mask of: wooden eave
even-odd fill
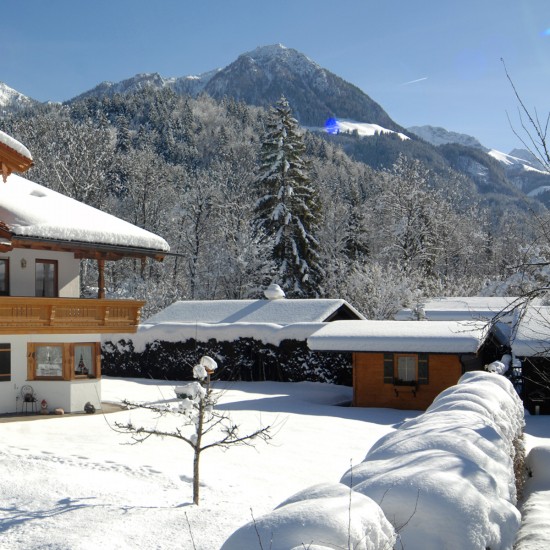
[[[24,172],[33,166],[33,160],[21,154],[4,143],[0,142],[0,162],[4,183],[8,177],[13,172]]]
[[[75,241],[69,241],[22,236],[15,235],[5,230],[0,221],[0,238],[4,238],[9,242],[0,243],[0,251],[6,252],[15,248],[20,249],[46,250],[58,252],[68,252],[73,253],[75,258],[80,259],[90,259],[99,260],[116,261],[126,258],[131,258],[144,259],[149,257],[161,262],[166,254],[161,251],[144,248]]]

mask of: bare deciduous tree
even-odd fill
[[[154,427],[138,426],[130,421],[125,423],[115,422],[115,431],[131,434],[134,443],[140,443],[152,436],[175,438],[188,444],[193,450],[193,503],[199,505],[200,458],[203,451],[212,448],[227,448],[238,445],[251,445],[254,440],[270,441],[272,426],[261,427],[254,431],[243,435],[239,431],[239,426],[233,422],[227,413],[215,409],[220,394],[215,394],[210,383],[210,376],[218,366],[210,356],[203,356],[199,364],[194,367],[194,381],[176,388],[178,400],[174,403],[146,404],[124,401],[125,405],[132,409],[142,409],[150,411],[158,417],[163,417],[169,415],[178,419],[177,426],[164,428],[158,425]]]

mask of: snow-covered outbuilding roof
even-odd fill
[[[28,241],[45,240],[60,243],[71,243],[76,247],[80,245],[92,248],[103,247],[107,249],[134,249],[144,254],[169,252],[169,245],[163,238],[116,217],[89,206],[12,173],[5,184],[0,184],[0,223],[2,236],[8,243],[13,240]]]
[[[283,299],[269,300],[265,299],[251,300],[216,300],[194,301],[177,301],[144,322],[144,324],[175,323],[207,323],[211,324],[230,323],[267,323],[279,325],[288,325],[298,323],[311,323],[331,321],[335,318],[356,319],[363,319],[365,317],[343,299]]]
[[[518,319],[512,339],[511,343],[512,351],[516,356],[523,357],[529,357],[537,355],[546,357],[550,356],[550,307],[540,306],[530,306],[526,310]]]
[[[425,322],[395,321],[387,320],[385,321],[344,321],[328,324],[310,336],[307,341],[310,349],[317,351],[376,352],[445,353],[475,353],[484,341],[486,334],[486,323],[479,321],[441,321]]]
[[[512,297],[439,297],[418,304],[418,306],[413,308],[406,308],[398,312],[394,316],[395,320],[405,321],[410,320],[417,320],[420,316],[430,321],[488,320],[492,320],[495,316],[504,312],[518,304],[518,298]],[[511,316],[505,315],[506,319],[509,320]]]

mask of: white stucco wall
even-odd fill
[[[22,411],[21,387],[26,384],[31,385],[38,398],[37,409],[39,409],[41,400],[46,399],[50,410],[60,407],[67,412],[78,412],[83,411],[86,402],[91,402],[97,409],[101,409],[101,379],[79,379],[71,381],[43,380],[27,381],[27,343],[79,343],[100,342],[100,334],[89,334],[55,335],[45,334],[43,335],[0,335],[0,343],[9,343],[11,347],[11,381],[0,382],[0,414]]]
[[[37,259],[58,261],[58,275],[59,297],[80,297],[80,284],[79,280],[80,270],[80,260],[74,258],[74,254],[67,252],[60,252],[20,249],[15,249],[7,254],[0,254],[0,258],[9,258],[10,262],[10,296],[35,296],[35,262]],[[23,269],[21,260],[25,260],[26,265]]]

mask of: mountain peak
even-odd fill
[[[276,61],[302,68],[307,67],[314,70],[322,70],[320,66],[304,54],[292,48],[289,48],[279,43],[277,44],[260,46],[251,51],[244,54],[239,57],[248,57],[259,63],[267,63]]]

